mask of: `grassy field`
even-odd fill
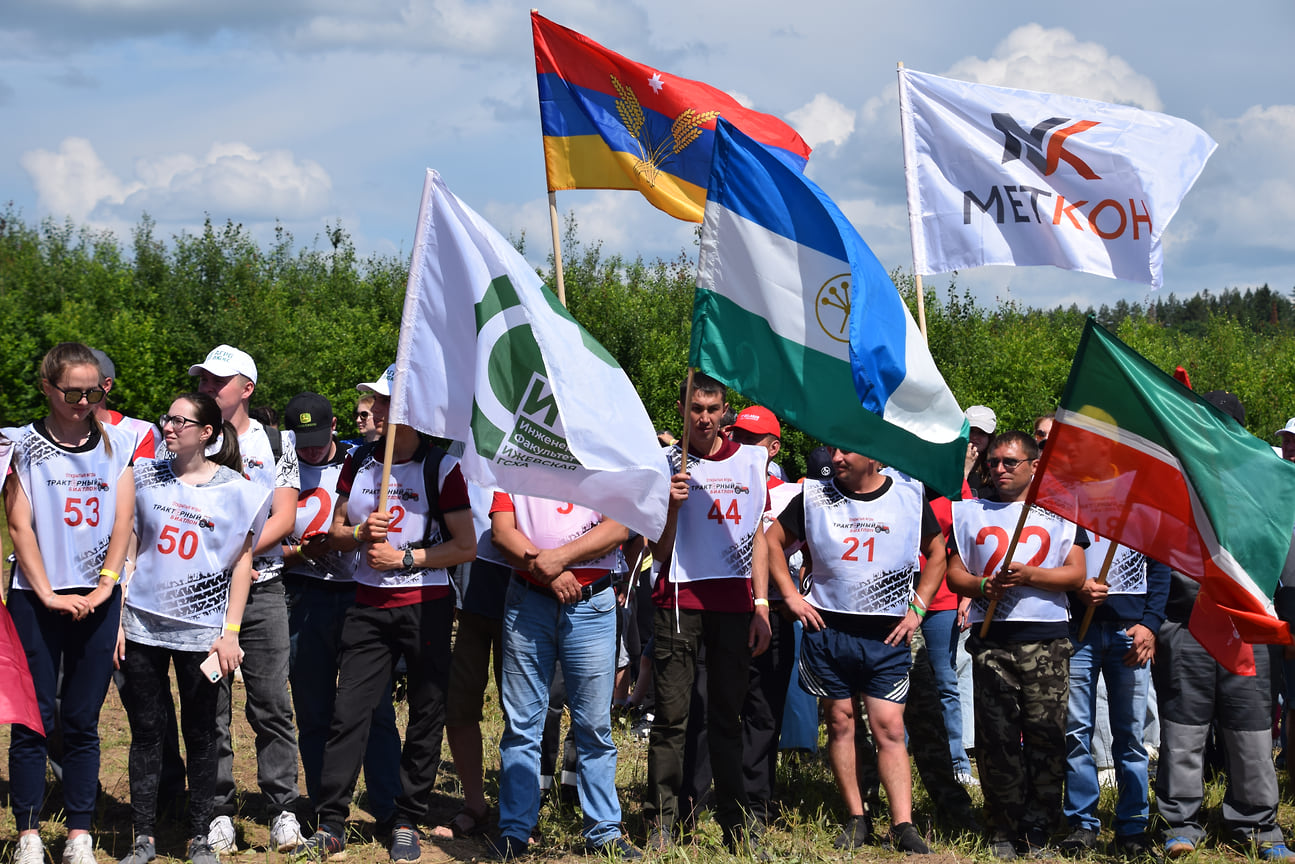
[[[895,860],[904,856],[878,846],[865,847],[851,855],[831,848],[839,829],[836,789],[822,755],[784,759],[779,771],[783,817],[767,835],[766,845],[778,861],[858,860],[865,861]],[[128,853],[133,839],[130,824],[127,762],[130,731],[115,687],[104,706],[101,727],[103,746],[100,805],[95,828],[98,859],[106,864]],[[286,856],[266,850],[268,837],[266,805],[256,790],[252,733],[241,716],[235,716],[236,777],[241,794],[238,824],[241,851],[232,859],[241,862],[286,860]],[[478,860],[485,850],[481,838],[446,840],[431,838],[427,829],[446,822],[458,810],[458,782],[447,750],[424,832],[423,861],[429,863]],[[536,858],[546,860],[580,860],[580,817],[577,809],[547,798],[541,812]],[[641,838],[642,793],[646,783],[646,744],[621,728],[616,732],[621,755],[618,776],[627,829],[633,838]],[[929,833],[936,854],[927,859],[935,864],[953,861],[992,861],[978,838],[939,836],[930,831],[931,805],[915,778],[915,821]],[[364,809],[363,780],[352,812],[347,861],[363,864],[385,864],[388,860],[383,838],[373,838],[373,822]],[[708,816],[701,823],[694,842],[658,856],[672,864],[732,860],[722,849],[717,826]],[[488,795],[494,800],[497,791],[498,745],[501,728],[497,699],[490,693],[485,745]],[[182,861],[186,840],[183,817],[159,821],[158,858],[165,863],[170,855]],[[53,855],[60,852],[65,831],[58,805],[58,790],[52,786],[41,833]],[[1249,856],[1221,845],[1205,849],[1188,860],[1190,864],[1219,861],[1244,862]],[[0,860],[9,860],[15,835],[13,817],[6,807],[0,817]],[[1206,794],[1215,820],[1223,788],[1213,783]],[[1109,822],[1115,799],[1109,789],[1102,798],[1102,817]],[[1290,829],[1295,818],[1289,805],[1282,805],[1282,827]],[[7,774],[0,781],[0,799],[8,804]],[[235,685],[236,712],[242,708],[242,688]],[[7,747],[8,729],[0,733],[0,747]],[[1289,792],[1282,776],[1284,797]],[[1109,828],[1102,839],[1110,840]]]
[[[782,758],[778,771],[782,817],[767,835],[765,845],[779,862],[900,860],[902,855],[874,845],[849,854],[831,847],[840,829],[839,797],[823,754]],[[99,861],[108,864],[128,853],[133,841],[129,809],[128,756],[130,734],[117,689],[111,687],[101,717],[102,759],[100,777],[102,791],[94,830]],[[240,812],[236,820],[241,852],[225,859],[246,864],[284,860],[288,857],[267,850],[269,813],[256,787],[253,735],[242,715],[243,690],[235,684],[235,774],[240,794]],[[478,860],[484,853],[483,838],[449,840],[433,839],[428,829],[448,823],[461,802],[458,781],[446,747],[443,765],[424,828],[423,864]],[[641,815],[646,776],[646,744],[622,725],[615,731],[620,754],[617,778],[627,831],[637,844],[644,834]],[[582,862],[579,810],[546,797],[539,820],[540,842],[533,847],[539,860]],[[933,805],[914,776],[914,821],[926,832],[936,853],[925,860],[938,864],[954,861],[992,861],[979,837],[936,835],[931,829]],[[349,828],[347,860],[353,864],[387,864],[386,838],[373,838],[373,819],[365,811],[362,778]],[[717,825],[707,816],[701,822],[694,842],[657,857],[670,864],[734,860],[723,850]],[[484,728],[488,797],[497,801],[498,754],[502,723],[492,683],[488,698]],[[182,860],[188,838],[182,812],[158,821],[158,861]],[[51,855],[60,854],[66,830],[59,809],[59,791],[51,781],[41,832]],[[0,862],[10,860],[16,835],[9,799],[7,764],[0,765]],[[1251,861],[1254,857],[1217,842],[1185,859],[1190,864]],[[1289,835],[1295,825],[1291,782],[1284,772],[1279,775],[1283,794],[1279,822]],[[1211,783],[1205,792],[1214,838],[1223,836],[1217,810],[1224,793],[1221,784]],[[1114,808],[1114,790],[1104,790],[1101,803],[1102,822],[1109,824]],[[0,534],[6,554],[10,550],[4,516],[0,511]],[[0,749],[7,751],[9,727],[0,727]],[[310,807],[303,794],[303,824]],[[979,790],[972,790],[973,803],[981,805]],[[1113,835],[1107,827],[1101,840],[1109,841]]]

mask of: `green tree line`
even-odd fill
[[[258,243],[241,224],[206,221],[201,231],[162,239],[147,216],[134,228],[130,241],[67,222],[29,223],[11,206],[0,214],[0,319],[7,335],[0,356],[0,424],[21,424],[45,413],[36,375],[40,357],[57,341],[78,340],[107,351],[118,367],[113,406],[128,414],[152,419],[193,382],[186,370],[222,341],[245,349],[257,360],[260,380],[253,402],[281,409],[293,394],[312,389],[333,401],[343,435],[355,432],[350,415],[355,383],[376,377],[394,358],[409,260],[400,256],[358,256],[348,234],[338,225],[304,248],[282,229],[271,242]],[[1029,428],[1035,416],[1056,408],[1087,316],[1091,314],[1166,372],[1183,365],[1198,391],[1220,388],[1234,390],[1246,405],[1249,430],[1267,441],[1295,410],[1295,303],[1267,287],[1180,299],[1170,296],[1146,306],[1121,302],[1113,309],[1032,309],[1010,303],[984,307],[954,281],[924,294],[931,351],[960,405],[985,404],[997,411],[1002,428]],[[696,268],[687,249],[672,260],[630,260],[580,241],[577,225],[568,220],[563,249],[566,294],[571,312],[617,359],[635,385],[656,427],[681,433],[674,402],[686,364]],[[796,429],[784,429],[784,466],[797,476],[815,442]],[[914,312],[917,300],[911,276],[897,272],[893,277]],[[552,286],[552,259],[541,276]],[[735,408],[748,403],[735,393]]]

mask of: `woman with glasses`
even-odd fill
[[[252,548],[269,510],[270,490],[245,478],[236,432],[211,396],[191,392],[178,397],[158,422],[170,459],[143,460],[135,466],[134,477],[138,560],[126,594],[114,660],[125,675],[123,698],[132,733],[128,766],[135,845],[122,864],[146,864],[156,857],[154,826],[166,723],[164,703],[170,700],[169,668],[174,663],[188,766],[190,837],[187,853],[192,864],[218,864],[206,834],[214,805],[217,766],[216,687],[213,682],[238,667],[241,657],[238,635],[252,577]]]
[[[131,533],[135,486],[126,477],[135,440],[128,431],[99,424],[92,407],[104,398],[99,368],[89,348],[79,343],[61,343],[45,354],[40,367],[40,385],[49,403],[49,415],[20,428],[0,430],[0,436],[13,442],[12,470],[5,482],[5,507],[16,559],[8,605],[30,669],[45,731],[61,726],[63,738],[63,810],[68,831],[64,864],[96,864],[90,829],[97,796],[100,760],[98,720],[112,672],[111,658],[120,612],[119,578]],[[37,829],[45,795],[47,744],[44,731],[13,725],[8,759],[11,799],[19,837],[14,859],[17,864],[44,864],[45,852]]]

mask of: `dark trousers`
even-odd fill
[[[716,797],[716,818],[728,838],[741,828],[748,805],[743,777],[741,710],[746,697],[751,659],[748,641],[751,613],[739,613],[657,609],[654,618],[654,666],[656,693],[656,711],[649,742],[648,765],[648,798],[644,810],[646,819],[664,830],[672,830],[679,816],[679,795],[684,779],[684,755],[691,694],[698,653],[704,643],[710,671],[707,690],[707,730]]]
[[[207,679],[199,668],[208,655],[201,652],[187,652],[128,642],[121,665],[125,680],[122,695],[131,730],[129,773],[133,828],[137,837],[154,836],[158,794],[163,772],[164,744],[168,730],[168,719],[174,722],[170,687],[169,666],[174,663],[180,699],[181,723],[186,748],[190,794],[189,809],[189,836],[205,835],[213,812],[217,759],[217,727],[215,722],[218,687]]]
[[[753,815],[763,823],[769,820],[769,807],[774,798],[774,785],[783,716],[790,679],[796,660],[794,649],[795,642],[794,623],[777,614],[770,614],[771,637],[768,650],[751,660],[749,687],[742,715],[743,770],[746,789]]]
[[[452,595],[436,600],[388,609],[357,605],[348,611],[342,633],[342,652],[334,712],[320,778],[321,798],[317,811],[320,825],[340,834],[348,814],[353,791],[364,759],[373,710],[386,693],[398,659],[403,657],[407,666],[409,721],[400,761],[401,793],[396,802],[396,824],[415,826],[424,817],[439,766],[451,659],[451,630],[454,606]]]
[[[120,615],[121,591],[115,588],[110,599],[80,622],[70,616],[48,610],[31,590],[11,590],[9,597],[9,610],[32,676],[36,697],[45,730],[54,730],[60,720],[63,733],[63,806],[68,830],[88,830],[96,807],[100,763],[99,716],[112,674],[112,659]],[[18,832],[37,828],[44,799],[47,756],[45,736],[16,723],[11,728],[9,767],[12,806]],[[62,684],[57,681],[61,662],[63,671]],[[56,714],[56,697],[62,700]]]

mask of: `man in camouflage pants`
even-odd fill
[[[1084,550],[1090,541],[1082,528],[1036,508],[1029,515],[1009,564],[1002,566],[1038,461],[1038,445],[1029,433],[1016,431],[1001,433],[990,443],[987,463],[1000,501],[955,501],[947,580],[951,590],[974,598],[969,615],[974,627],[967,647],[973,658],[977,755],[992,854],[1008,861],[1020,852],[1042,857],[1061,814],[1066,760],[1065,738],[1070,653],[1067,591],[1080,589],[1086,577]],[[982,639],[980,622],[991,617],[987,634]],[[989,600],[997,604],[990,616]]]

